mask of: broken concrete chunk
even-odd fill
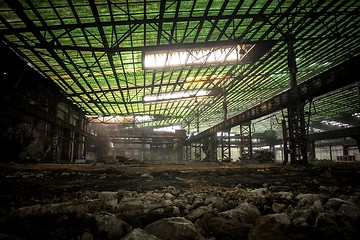
[[[236,207],[236,208],[223,212],[219,213],[219,216],[222,217],[230,219],[237,219],[242,222],[252,224],[256,222],[257,218],[261,216],[261,214],[258,208],[254,205],[250,203],[241,203],[241,204]]]
[[[122,240],[161,240],[161,239],[155,236],[140,228],[137,228],[131,231],[131,232],[121,239]]]
[[[144,229],[146,231],[164,240],[205,240],[197,230],[195,226],[192,222],[188,220],[183,217],[173,217],[171,218],[167,218],[159,220],[148,225]]]

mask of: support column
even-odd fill
[[[222,160],[229,161],[231,161],[231,148],[230,133],[230,129],[229,131],[223,132],[221,132],[221,156]]]
[[[177,157],[176,155],[177,161],[182,162],[184,159],[184,142],[186,138],[186,130],[176,130],[175,133],[176,138],[175,143],[173,146],[175,146],[175,150],[177,153]]]
[[[240,125],[240,157],[242,161],[244,160],[248,160],[252,159],[252,149],[251,130],[251,122],[247,122]]]
[[[287,127],[286,120],[282,120],[282,124],[283,140],[283,165],[285,165],[287,164],[289,160],[289,156],[288,141],[288,131]]]
[[[176,160],[179,162],[183,162],[184,158],[182,157],[184,156],[183,145],[182,141],[181,141],[176,144],[174,145],[176,146],[174,150],[175,150],[177,154],[176,156]]]
[[[298,102],[296,105],[288,107],[288,114],[287,118],[288,122],[287,130],[288,136],[288,152],[290,155],[290,164],[300,164],[304,165],[308,164],[307,151],[307,137],[308,123],[305,121],[304,102]]]
[[[64,127],[61,131],[62,133],[60,136],[59,142],[61,151],[60,156],[60,160],[63,161],[69,161],[71,160],[70,156],[72,149],[72,131],[68,130],[70,129],[64,129]]]
[[[202,144],[200,142],[196,142],[194,147],[195,149],[195,160],[197,161],[201,161],[201,152]],[[200,131],[199,126],[200,125],[199,120],[199,110],[197,110],[196,115],[196,129],[197,135]]]
[[[56,124],[52,123],[47,124],[46,131],[45,144],[45,148],[43,149],[46,149],[42,158],[43,161],[57,162],[59,161],[60,149],[60,130],[58,126]],[[57,116],[58,110],[58,102],[56,98],[52,99],[48,99],[48,112],[50,116]]]
[[[231,161],[231,149],[230,134],[230,130],[232,129],[229,129],[229,130],[221,132],[221,159],[227,161]],[[223,105],[224,121],[226,121],[228,117],[227,100],[226,82],[224,80],[223,85]]]
[[[330,161],[333,161],[332,152],[332,146],[330,143],[329,147],[330,159]]]
[[[191,144],[187,145],[185,147],[185,155],[184,157],[185,161],[190,161],[191,159]],[[190,125],[188,122],[187,126],[188,130],[187,128],[187,133],[190,134]]]
[[[351,137],[356,140],[357,145],[359,153],[360,153],[360,135],[356,135],[356,136]]]
[[[343,145],[343,156],[345,156],[349,155],[349,147],[346,143],[346,141]]]
[[[202,160],[201,157],[201,147],[202,149],[201,143],[197,142],[196,142],[193,148],[194,148],[195,159],[196,161],[200,161]]]
[[[50,145],[48,150],[50,151],[51,151],[50,156],[50,160],[53,162],[58,162],[59,160],[59,156],[60,150],[59,152],[60,147],[59,146],[60,142],[59,131],[57,127],[58,126],[52,125],[50,127],[49,141],[50,139]],[[48,151],[45,153],[46,155]]]
[[[308,142],[310,143],[308,144],[310,152],[309,157],[309,161],[314,161],[316,157],[315,145],[315,141],[310,141],[312,142]]]
[[[284,165],[288,162],[286,159],[287,153],[291,154],[290,155],[290,164],[300,164],[304,165],[308,164],[307,151],[307,133],[308,127],[305,120],[305,114],[304,110],[305,102],[300,102],[300,101],[295,104],[288,106],[287,110],[288,114],[287,119],[287,123],[288,123],[286,135],[288,146],[284,143],[284,147],[285,158]],[[293,90],[297,85],[296,75],[297,71],[294,44],[294,36],[289,35],[287,46],[288,46],[288,64],[290,75],[290,86]],[[285,148],[289,147],[286,151],[285,149]]]
[[[191,159],[191,145],[186,145],[185,148],[185,156],[184,157],[185,161],[190,161]]]
[[[357,82],[357,88],[358,102],[358,108],[360,112],[360,82]]]
[[[68,155],[69,159],[68,160],[73,163],[74,159],[75,145],[75,133],[74,131],[70,131],[70,136],[69,151],[69,157]]]
[[[218,142],[216,134],[213,135],[203,140],[203,150],[206,156],[205,155],[204,161],[211,162],[216,162],[217,160],[217,148]]]

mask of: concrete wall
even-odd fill
[[[319,159],[320,160],[331,160],[335,162],[336,161],[338,156],[343,156],[344,154],[343,150],[343,146],[339,145],[340,146],[326,146],[316,147],[315,150],[315,158]],[[349,147],[348,150],[348,155],[351,156],[355,156],[356,161],[360,161],[360,155],[359,151],[357,147]],[[283,150],[281,149],[276,149],[275,154],[275,161],[278,162],[282,162],[283,160]]]
[[[343,146],[325,146],[323,147],[316,147],[315,150],[315,157],[318,159],[322,159],[336,161],[338,156],[342,156],[344,155]],[[360,157],[359,152],[357,147],[349,147],[348,150],[348,155],[351,156],[355,156],[356,161],[360,161]]]

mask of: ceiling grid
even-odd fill
[[[60,0],[37,1],[33,0],[0,0],[0,40],[9,46],[31,66],[49,80],[54,81],[66,95],[71,100],[90,116],[126,116],[149,115],[156,121],[136,124],[140,127],[178,125],[196,127],[196,114],[200,113],[199,117],[201,130],[223,121],[223,94],[225,90],[229,117],[245,110],[288,89],[290,84],[287,57],[287,41],[294,37],[297,68],[297,79],[300,83],[360,53],[360,2],[355,0],[344,1],[278,0],[237,1],[233,0],[154,0],[150,1],[128,0],[124,1],[110,0],[86,0],[82,1]],[[224,47],[239,46],[243,44],[254,44],[253,48],[248,54],[248,60],[234,62],[206,63],[145,70],[143,57],[145,52],[164,53],[210,49],[215,50]],[[343,112],[350,114],[358,111],[358,96],[356,90],[346,92],[346,100],[352,104],[343,104],[341,97],[329,96],[327,100],[316,102],[318,116],[312,117],[315,122],[327,117],[340,118]],[[153,95],[188,93],[195,91],[212,91],[210,96],[153,102],[143,102],[144,96]],[[329,111],[333,106],[332,102],[338,102],[342,109]]]

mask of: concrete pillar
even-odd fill
[[[204,139],[202,148],[206,156],[205,155],[204,161],[211,162],[216,162],[217,160],[217,148],[218,142],[216,134],[215,133],[214,135]]]
[[[308,143],[309,147],[310,154],[309,155],[309,161],[314,161],[316,157],[315,146],[315,141],[312,141]]]
[[[332,147],[333,146],[329,145],[330,157],[330,161],[334,160],[333,159],[332,154]]]

